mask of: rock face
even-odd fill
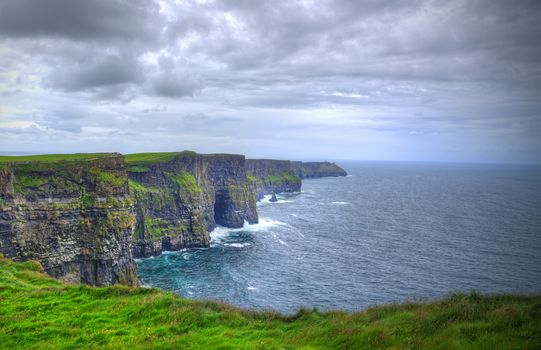
[[[267,194],[301,191],[301,177],[339,176],[346,175],[344,171],[333,163],[305,163],[266,159],[246,160],[243,155],[220,154],[203,155],[192,152],[150,153],[126,155],[114,154],[37,156],[31,157],[0,157],[0,253],[15,260],[39,260],[47,273],[62,280],[100,286],[116,284],[138,285],[134,257],[147,257],[160,254],[163,250],[178,250],[191,247],[208,247],[209,233],[218,225],[235,228],[242,227],[245,222],[258,223],[256,200]]]
[[[235,228],[242,227],[245,221],[252,224],[258,222],[255,193],[246,176],[244,156],[223,154],[203,155],[190,152],[159,154],[149,158],[144,154],[127,155],[126,159],[130,188],[136,199],[137,222],[134,234],[134,247],[133,252],[135,257],[147,257],[160,254],[164,250],[177,250],[188,247],[207,247],[209,243],[209,233],[218,225]]]
[[[299,192],[301,189],[301,180],[296,174],[292,162],[288,160],[251,159],[247,159],[245,163],[247,178],[253,187],[258,201],[266,194],[286,192]]]
[[[329,177],[346,176],[347,172],[340,167],[334,163],[328,162],[305,162],[293,161],[292,165],[296,175],[302,179],[306,178]]]
[[[129,193],[123,158],[118,153],[89,159],[53,162],[0,163],[0,252],[15,260],[39,260],[48,274],[65,281],[104,286],[118,283],[129,285],[138,285],[136,269],[131,250],[133,229],[135,224],[134,202]]]

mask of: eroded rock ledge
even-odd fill
[[[177,250],[190,247],[209,247],[209,233],[218,225],[235,228],[242,227],[245,221],[252,224],[258,222],[256,201],[266,194],[300,191],[302,177],[334,176],[345,175],[344,171],[332,163],[305,163],[282,160],[246,160],[243,155],[221,154],[205,155],[187,151],[167,153],[147,153],[126,155],[110,154],[48,155],[24,157],[0,157],[0,253],[16,260],[39,260],[48,274],[65,281],[95,285],[108,285],[117,284],[138,285],[135,258],[158,255],[165,250]]]
[[[190,152],[175,153],[154,157],[146,157],[146,154],[126,155],[127,168],[130,184],[130,188],[136,199],[137,224],[134,233],[134,257],[147,257],[159,254],[164,250],[177,250],[188,247],[207,247],[209,243],[209,233],[218,225],[235,228],[242,227],[245,221],[253,224],[258,222],[255,194],[254,189],[246,177],[244,156],[223,154],[203,155]]]
[[[138,280],[132,253],[132,233],[135,222],[134,201],[129,192],[123,157],[119,153],[70,161],[2,163],[0,171],[0,252],[16,260],[38,260],[48,274],[65,281],[98,285],[124,284],[137,286]]]

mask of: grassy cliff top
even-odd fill
[[[63,284],[43,274],[40,265],[34,262],[16,263],[0,257],[0,344],[6,349],[53,349],[70,348],[139,349],[143,348],[178,349],[410,349],[535,349],[541,342],[541,296],[515,296],[511,295],[483,296],[474,293],[453,295],[430,303],[411,303],[375,307],[359,313],[348,313],[340,311],[323,312],[302,310],[292,316],[284,316],[276,313],[245,310],[212,301],[192,301],[161,290],[127,287],[94,288],[82,285]]]
[[[48,154],[36,155],[14,156],[0,156],[0,163],[11,163],[34,162],[54,162],[63,161],[90,160],[110,156],[119,153],[77,153],[75,154]],[[175,157],[192,157],[198,154],[192,151],[181,151],[179,152],[160,152],[140,153],[128,154],[124,155],[125,162],[128,164],[146,164],[172,161]],[[200,155],[208,158],[231,157],[243,157],[245,156],[234,154],[202,154]]]
[[[0,163],[8,163],[31,162],[55,162],[59,161],[80,160],[90,160],[94,159],[101,158],[113,155],[115,153],[78,153],[74,154],[48,154],[38,155],[16,156],[0,156]]]
[[[135,165],[155,163],[159,163],[168,162],[172,160],[176,157],[189,157],[200,156],[204,158],[228,158],[233,157],[244,158],[244,155],[234,154],[221,153],[207,154],[199,154],[195,152],[191,151],[182,151],[180,152],[164,152],[144,153],[140,153],[130,154],[124,155],[125,162],[129,165]]]
[[[128,154],[124,155],[125,162],[128,164],[147,163],[167,162],[172,160],[176,156],[193,156],[197,153],[190,151],[183,151],[181,152],[164,152],[144,153],[140,153]]]

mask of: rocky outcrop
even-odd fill
[[[285,160],[253,159],[247,159],[245,163],[247,177],[255,191],[257,199],[260,200],[264,195],[268,194],[286,192],[297,192],[301,190],[301,179],[296,175],[291,161]]]
[[[123,158],[118,153],[94,158],[50,162],[2,163],[0,171],[0,253],[15,260],[39,260],[48,274],[65,281],[104,286],[118,283],[129,285],[138,285],[136,269],[131,250],[133,229],[135,224],[134,202],[129,193]]]
[[[295,174],[302,179],[306,178],[329,177],[346,176],[347,172],[343,169],[334,163],[328,162],[305,162],[293,161],[292,164]]]
[[[203,155],[190,152],[179,153],[145,154],[126,155],[126,159],[130,188],[136,199],[137,222],[134,234],[134,256],[139,257],[147,257],[160,254],[164,250],[177,250],[189,247],[207,247],[209,243],[209,233],[218,225],[235,228],[242,227],[245,221],[252,223],[258,223],[255,192],[246,176],[245,165],[245,157],[241,155],[219,154]]]
[[[101,286],[115,284],[137,285],[138,281],[133,257],[147,257],[160,254],[163,250],[178,250],[184,248],[209,246],[209,233],[218,225],[234,228],[242,227],[245,222],[258,223],[256,200],[267,194],[301,191],[301,177],[346,175],[344,171],[333,163],[305,163],[266,159],[246,160],[243,155],[220,154],[203,155],[192,152],[150,153],[126,155],[114,154],[59,155],[23,157],[0,157],[0,253],[15,260],[39,260],[48,274],[62,280]]]

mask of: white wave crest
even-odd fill
[[[224,246],[239,248],[243,248],[251,245],[251,243],[224,243]]]
[[[217,226],[210,234],[211,239],[210,241],[211,245],[218,243],[221,243],[227,240],[231,233],[242,231],[255,232],[262,232],[269,231],[272,227],[279,226],[289,226],[288,224],[280,221],[268,218],[259,218],[259,224],[250,224],[245,221],[242,228],[229,228],[221,226]]]
[[[344,205],[349,204],[349,202],[335,201],[333,201],[332,204]]]

